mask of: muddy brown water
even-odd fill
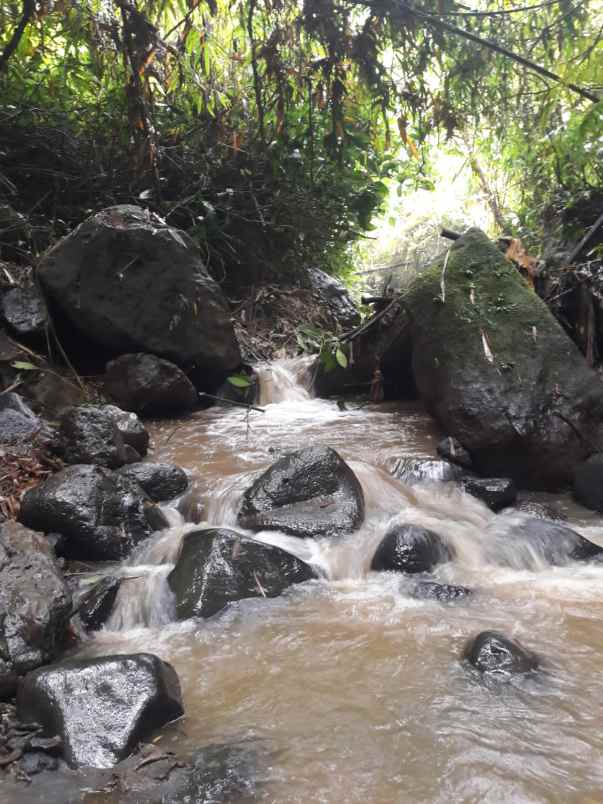
[[[476,500],[445,484],[406,488],[386,471],[400,455],[434,457],[438,434],[431,419],[415,404],[350,405],[343,411],[332,401],[310,399],[297,380],[304,372],[298,362],[263,369],[264,414],[214,408],[179,422],[162,422],[152,426],[153,460],[172,461],[191,471],[196,495],[203,508],[204,524],[234,526],[241,493],[257,472],[287,451],[312,444],[332,445],[355,468],[366,494],[367,516],[363,528],[334,546],[271,533],[256,536],[288,548],[320,567],[326,578],[294,588],[280,598],[244,600],[209,621],[175,623],[166,578],[188,525],[171,510],[173,526],[139,549],[122,571],[133,579],[124,583],[108,626],[82,649],[89,653],[152,651],[175,665],[183,687],[186,717],[164,731],[161,744],[178,751],[213,743],[245,739],[263,746],[258,800],[277,803],[338,802],[447,802],[603,802],[603,564],[548,566],[540,555],[528,553],[517,559],[505,534],[518,515],[494,514]],[[407,593],[408,581],[398,575],[368,571],[373,551],[391,520],[413,522],[433,528],[454,544],[458,557],[438,570],[435,578],[476,588],[474,600],[450,605],[413,600]],[[459,660],[466,641],[482,629],[499,629],[543,656],[544,668],[538,678],[499,686],[484,685]],[[603,544],[603,520],[558,497],[572,526]]]

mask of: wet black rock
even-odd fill
[[[472,469],[472,461],[469,453],[457,439],[449,436],[441,440],[437,446],[437,452],[445,460],[468,469]]]
[[[185,471],[176,465],[164,463],[134,463],[119,470],[119,473],[131,479],[139,484],[149,496],[153,500],[158,502],[172,499],[184,493],[188,487],[188,478]]]
[[[444,460],[428,459],[420,459],[408,457],[398,459],[391,472],[397,479],[409,485],[430,482],[445,482],[457,480],[463,476],[463,470],[458,466]]]
[[[45,422],[37,416],[33,412],[19,395],[13,392],[9,392],[0,395],[0,443],[8,445],[26,444],[32,442],[39,444],[47,444],[52,436],[51,430]]]
[[[149,434],[145,427],[136,414],[133,412],[123,410],[116,406],[112,405],[106,405],[102,408],[111,415],[125,443],[134,449],[140,457],[144,457],[147,453],[150,440]]]
[[[342,535],[359,527],[364,519],[364,498],[361,486],[353,472],[336,451],[328,447],[309,447],[284,456],[263,473],[244,494],[238,520],[241,526],[255,530],[276,529],[299,537],[317,537]]]
[[[436,565],[450,560],[453,556],[453,551],[442,539],[439,535],[427,529],[418,526],[407,524],[395,525],[388,531],[379,545],[372,560],[371,569],[378,571],[397,571],[409,573],[417,573],[429,571]]]
[[[154,416],[173,415],[191,410],[197,404],[198,394],[192,383],[179,367],[168,361],[150,354],[126,354],[108,363],[105,378],[105,387],[108,393],[122,406],[144,416]]]
[[[314,571],[301,560],[277,547],[259,543],[228,529],[212,529],[189,533],[184,538],[181,552],[175,567],[168,577],[169,584],[176,597],[177,615],[179,619],[194,617],[210,617],[225,608],[228,603],[251,597],[276,597],[292,584],[300,583],[316,577]]]
[[[573,491],[575,499],[586,507],[599,512],[603,512],[603,453],[598,453],[591,456],[585,461],[577,466],[575,470],[573,482]]]
[[[63,758],[72,768],[87,766],[101,768],[111,767],[126,757],[155,730],[184,714],[179,681],[174,668],[154,655],[141,653],[96,658],[72,659],[34,671],[26,676],[19,688],[17,700],[18,715],[22,721],[41,723],[47,735],[60,735],[63,746]]]
[[[45,301],[36,287],[15,287],[3,294],[1,301],[1,308],[4,319],[12,331],[19,337],[28,340],[38,341],[44,338],[45,332],[48,322],[48,313]]]
[[[169,226],[155,214],[136,206],[122,205],[102,210],[89,218],[47,252],[41,261],[37,274],[44,291],[73,327],[108,353],[149,352],[186,367],[193,364],[206,371],[223,377],[240,364],[240,354],[226,300],[219,286],[209,275],[196,247],[187,234]],[[72,345],[68,339],[64,345],[68,351]]]
[[[462,486],[467,493],[479,499],[487,505],[492,511],[498,511],[507,506],[511,505],[515,502],[517,495],[517,489],[514,482],[510,479],[506,478],[480,478],[466,477],[462,479]]]
[[[26,493],[22,501],[20,519],[26,526],[47,532],[58,532],[66,538],[62,553],[68,558],[86,560],[118,560],[127,556],[136,544],[167,524],[159,510],[145,494],[142,488],[130,479],[101,467],[88,465],[74,465],[60,471]]]
[[[307,272],[311,286],[322,303],[327,306],[336,323],[345,330],[353,328],[360,323],[360,315],[345,286],[341,281],[317,268],[309,268]]]
[[[534,559],[553,565],[563,565],[571,561],[579,561],[588,560],[603,553],[603,548],[589,541],[577,532],[558,522],[535,518],[526,518],[518,524],[512,527],[506,537],[507,542],[511,541],[512,549],[506,557],[510,565],[519,568],[534,566]]]
[[[51,548],[43,535],[34,532],[13,521],[4,523],[0,530],[0,699],[14,694],[18,676],[55,659],[65,642],[71,609],[71,596],[55,561]]]
[[[525,499],[518,499],[512,508],[507,509],[504,513],[511,514],[515,512],[521,513],[534,518],[556,521],[565,521],[566,517],[560,507],[554,503],[545,503],[533,500]]]
[[[479,671],[486,674],[507,676],[529,672],[537,669],[539,662],[538,657],[518,643],[495,631],[484,631],[479,634],[465,646],[464,658]]]
[[[444,584],[428,581],[421,581],[414,586],[410,592],[411,596],[417,599],[424,600],[434,600],[440,602],[452,602],[464,599],[473,595],[473,590],[463,586]]]
[[[209,745],[199,750],[193,755],[185,794],[181,801],[212,802],[219,804],[223,802],[246,801],[254,799],[258,791],[258,762],[257,753],[248,746],[242,745]]]
[[[112,412],[103,406],[78,406],[68,411],[61,419],[59,434],[62,456],[67,464],[94,464],[114,469],[140,459],[138,452],[125,442]]]
[[[80,598],[77,607],[81,622],[85,629],[89,631],[99,630],[110,616],[121,584],[121,579],[114,576],[106,576],[99,581]]]

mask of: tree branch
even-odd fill
[[[23,10],[22,17],[6,47],[0,58],[0,73],[2,73],[6,68],[10,58],[17,48],[20,42],[25,30],[33,15],[35,10],[35,0],[23,0]]]

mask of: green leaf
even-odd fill
[[[338,364],[343,368],[347,368],[348,364],[348,360],[346,355],[341,348],[337,348],[335,355]]]
[[[227,377],[227,381],[232,385],[237,388],[241,388],[241,389],[250,387],[252,383],[250,379],[243,375],[232,375]]]
[[[39,367],[29,362],[19,361],[14,361],[11,365],[15,368],[19,370],[34,371],[39,369]]]

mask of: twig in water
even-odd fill
[[[198,395],[212,399],[217,401],[222,402],[235,406],[246,408],[249,410],[253,410],[255,411],[264,413],[265,409],[260,407],[237,401],[230,400],[222,397],[217,396],[204,392],[198,392]]]

